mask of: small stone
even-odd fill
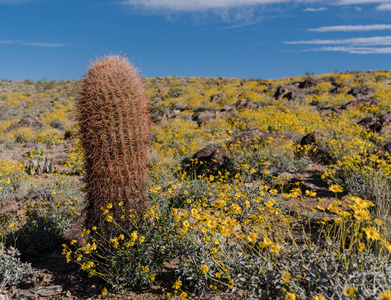
[[[35,290],[34,292],[36,295],[43,296],[49,296],[54,295],[58,293],[62,292],[63,287],[60,285],[52,285],[54,286],[50,286]]]
[[[21,293],[12,298],[13,299],[18,300],[31,299],[36,297],[36,293],[35,295],[32,291],[28,291]]]

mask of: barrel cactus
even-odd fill
[[[140,215],[147,207],[146,191],[147,156],[149,141],[149,120],[148,99],[145,92],[145,87],[137,69],[125,57],[118,55],[109,55],[92,62],[82,80],[77,101],[77,117],[80,129],[80,137],[83,147],[85,159],[85,173],[84,180],[86,191],[86,205],[85,209],[86,225],[89,229],[95,225],[99,231],[107,236],[116,233],[115,223],[124,224],[123,214],[129,214],[129,210],[134,210],[136,215]],[[109,207],[113,222],[107,222],[104,212]]]

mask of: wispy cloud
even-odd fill
[[[337,3],[337,5],[347,5],[364,4],[370,4],[387,3],[391,3],[391,0],[338,0]]]
[[[302,2],[303,0],[235,0],[197,0],[193,1],[187,0],[124,0],[120,2],[123,5],[128,5],[143,9],[150,10],[164,10],[180,12],[189,12],[202,11],[216,9],[228,9],[240,7],[251,6],[257,6],[271,4],[294,2]]]
[[[28,46],[41,47],[60,47],[72,45],[73,44],[63,44],[57,43],[39,42],[27,42],[12,40],[0,40],[0,44],[12,44]]]
[[[307,12],[316,12],[323,11],[327,11],[327,8],[325,7],[320,7],[318,8],[307,8],[302,11]]]
[[[283,42],[286,44],[308,44],[325,45],[329,44],[330,45],[339,45],[348,44],[358,46],[378,46],[391,45],[391,36],[382,36],[378,37],[371,37],[355,38],[345,39],[323,40],[319,39],[304,41],[291,41]]]
[[[340,31],[344,32],[359,31],[364,31],[385,30],[391,30],[391,24],[376,24],[374,25],[351,25],[331,26],[327,26],[318,28],[314,28],[308,29],[308,31],[321,32],[338,32]]]
[[[324,47],[307,50],[304,51],[325,51],[340,52],[344,52],[354,54],[391,54],[391,47],[382,47],[378,48],[374,47],[349,47],[344,46],[340,47]]]
[[[391,3],[384,3],[379,5],[375,8],[378,10],[382,10],[391,11]]]

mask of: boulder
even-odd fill
[[[356,123],[359,125],[369,129],[375,132],[380,132],[382,128],[382,125],[379,123],[377,118],[373,117],[367,117]]]
[[[376,105],[378,104],[376,100],[374,99],[361,99],[359,100],[351,101],[341,106],[340,109],[344,110],[353,108],[364,105],[365,106],[369,106]]]
[[[186,159],[182,161],[182,166],[184,170],[192,175],[196,175],[196,176],[204,174],[214,174],[218,171],[224,169],[224,165],[230,160],[225,150],[221,149],[222,148],[212,146],[208,146],[198,151],[193,155],[192,159]]]
[[[361,99],[369,97],[371,94],[372,96],[372,91],[366,86],[361,85],[353,88],[348,92],[348,94],[353,96],[357,98],[357,99]]]
[[[315,78],[311,77],[304,80],[304,81],[299,83],[298,87],[301,89],[306,89],[310,87],[315,86],[322,82],[322,79],[320,78]]]
[[[25,127],[30,128],[35,130],[44,128],[43,127],[43,124],[40,118],[40,115],[36,115],[34,116],[28,115],[20,120],[18,123],[13,124],[6,129],[5,132],[9,132],[21,128]]]
[[[250,110],[254,109],[258,109],[259,107],[259,105],[255,103],[251,102],[246,99],[242,98],[243,99],[238,99],[234,106],[238,109],[241,108],[245,108]]]
[[[306,93],[301,90],[300,91],[297,87],[291,86],[284,86],[284,85],[278,87],[276,92],[274,95],[275,99],[278,100],[284,98],[290,101],[293,100],[298,100]]]

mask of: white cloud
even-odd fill
[[[286,44],[307,44],[328,45],[326,44],[335,45],[339,45],[348,44],[358,46],[378,46],[391,45],[391,36],[383,36],[379,37],[372,37],[358,38],[344,39],[324,40],[318,39],[306,41],[291,41],[283,42]]]
[[[42,47],[59,47],[73,45],[71,44],[61,44],[57,43],[39,42],[28,42],[9,40],[0,40],[0,44],[12,44],[29,46]]]
[[[391,0],[338,0],[337,3],[339,5],[347,5],[364,4],[370,4],[387,3],[391,3]]]
[[[391,47],[382,47],[378,48],[372,47],[346,47],[342,46],[344,47],[324,47],[307,50],[305,51],[327,51],[340,52],[344,52],[354,54],[391,54]]]
[[[391,3],[384,3],[379,5],[375,8],[378,10],[387,10],[391,11]]]
[[[184,12],[188,12],[201,11],[215,9],[228,9],[240,7],[251,6],[258,6],[262,5],[282,3],[291,2],[312,2],[309,0],[239,0],[241,1],[235,0],[124,0],[119,3],[126,5],[130,5],[139,8],[149,10],[164,10]]]
[[[321,7],[317,8],[307,8],[302,11],[309,12],[314,12],[323,11],[327,11],[327,8],[325,7]]]
[[[345,32],[356,31],[363,31],[384,30],[391,30],[391,24],[377,24],[373,25],[350,25],[332,26],[328,26],[317,28],[308,29],[308,31],[321,32],[336,32],[341,31]]]

